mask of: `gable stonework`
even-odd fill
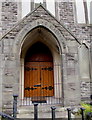
[[[61,55],[62,63],[62,68],[61,68],[63,72],[62,76],[63,86],[63,93],[62,100],[65,106],[70,105],[79,105],[82,99],[88,102],[90,101],[90,76],[86,79],[87,78],[82,78],[80,77],[79,56],[79,47],[84,43],[88,45],[89,45],[90,41],[90,31],[89,27],[85,26],[82,27],[76,24],[74,24],[74,18],[72,10],[73,9],[72,4],[69,5],[70,13],[68,17],[65,9],[65,11],[62,17],[62,12],[60,15],[60,19],[62,23],[57,21],[54,17],[50,15],[50,13],[41,6],[41,5],[31,13],[30,13],[13,27],[6,35],[4,35],[0,41],[0,72],[1,76],[0,81],[2,81],[1,85],[3,86],[1,87],[2,93],[2,105],[3,111],[7,111],[7,109],[9,113],[12,112],[13,97],[11,96],[14,94],[18,94],[19,96],[19,89],[20,69],[20,55],[23,43],[27,33],[31,32],[34,28],[38,27],[38,26],[47,28],[57,39],[57,44],[59,48],[59,54]],[[60,4],[60,11],[62,8],[62,4]],[[65,16],[70,18],[66,19],[64,18]],[[66,7],[63,6],[63,11]],[[71,34],[70,30],[71,31],[73,32]]]

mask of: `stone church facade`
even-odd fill
[[[13,97],[14,93],[18,95],[18,108],[26,103],[27,97],[32,102],[33,102],[32,98],[37,97],[36,102],[39,101],[38,97],[40,97],[47,102],[49,98],[53,101],[55,100],[55,102],[50,102],[50,104],[59,104],[63,106],[79,106],[82,101],[89,103],[90,101],[91,89],[90,84],[91,86],[91,60],[90,49],[91,51],[90,42],[91,40],[90,25],[85,24],[81,25],[77,23],[76,18],[76,14],[73,13],[76,11],[74,2],[62,2],[56,3],[56,18],[41,4],[37,7],[31,12],[22,19],[21,18],[21,2],[9,2],[5,1],[5,2],[0,3],[1,13],[0,12],[1,18],[1,23],[0,28],[1,26],[0,53],[0,111],[12,111]],[[44,81],[42,82],[38,79],[42,79],[42,75]],[[38,69],[39,64],[41,69],[39,71]],[[41,65],[45,67],[41,68]],[[33,80],[31,84],[30,80]],[[43,89],[43,95],[41,93]],[[34,72],[37,70],[38,71],[39,72]],[[42,85],[44,82],[46,84]],[[33,90],[34,92],[30,92]],[[32,103],[28,104],[29,105]]]

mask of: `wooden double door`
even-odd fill
[[[53,96],[54,94],[54,86],[53,71],[53,66],[52,62],[26,62],[25,69],[25,73],[24,77],[25,75],[24,88],[24,96],[27,97],[32,97],[47,96]]]
[[[38,97],[53,96],[54,94],[54,85],[53,68],[53,58],[51,53],[47,46],[46,46],[42,43],[38,42],[36,43],[30,48],[29,49],[27,52],[26,56],[25,56],[24,77],[24,97]]]

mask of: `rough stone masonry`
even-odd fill
[[[12,113],[13,95],[14,94],[18,94],[20,97],[20,79],[21,57],[20,53],[23,52],[22,49],[23,41],[25,41],[25,36],[30,33],[33,29],[35,29],[40,26],[45,28],[48,29],[48,32],[51,31],[58,41],[62,50],[60,52],[61,61],[62,67],[61,65],[62,83],[62,88],[63,94],[61,98],[63,102],[62,101],[62,105],[66,106],[71,105],[71,106],[75,105],[79,105],[82,101],[90,103],[90,95],[91,75],[91,69],[90,46],[91,42],[90,37],[92,36],[90,32],[91,27],[89,25],[85,24],[81,25],[77,23],[76,16],[75,3],[73,2],[60,2],[56,4],[56,5],[58,20],[51,15],[48,10],[47,10],[41,5],[24,17],[26,18],[21,19],[21,13],[22,11],[21,6],[21,2],[11,2],[6,0],[5,2],[1,2],[0,5],[1,10],[0,14],[1,18],[0,23],[1,32],[0,47],[0,97],[1,95],[0,104],[0,108],[4,111],[8,113]],[[51,41],[50,44],[52,44]]]

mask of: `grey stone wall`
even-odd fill
[[[81,42],[85,41],[90,42],[90,26],[89,26],[86,24],[78,24],[76,18],[77,20],[76,13],[76,9],[75,2],[58,2],[58,9],[59,7],[58,12],[59,15],[57,16],[61,16],[59,18],[60,22],[64,24],[66,28],[72,32],[76,37]]]
[[[3,72],[2,59],[2,55],[0,51],[0,111],[2,111],[2,76]],[[1,46],[1,41],[0,44]]]
[[[3,111],[11,111],[12,109],[12,105],[13,99],[12,95],[15,94],[19,94],[19,81],[20,73],[19,75],[20,67],[20,55],[19,53],[21,49],[21,43],[23,39],[23,35],[25,34],[28,29],[30,29],[30,30],[36,26],[34,25],[42,25],[44,24],[47,28],[49,25],[49,29],[54,31],[55,35],[56,33],[60,38],[60,43],[63,47],[62,58],[63,81],[64,101],[64,105],[79,105],[81,101],[81,99],[84,100],[89,97],[90,87],[89,89],[90,85],[89,80],[85,82],[85,78],[81,80],[79,70],[79,64],[78,47],[82,45],[80,44],[82,43],[77,42],[77,40],[72,34],[72,33],[76,36],[80,42],[83,42],[84,39],[86,44],[90,42],[89,36],[90,38],[89,31],[89,27],[85,26],[82,27],[76,24],[74,20],[73,8],[73,4],[72,3],[66,4],[68,3],[60,3],[59,6],[60,19],[61,21],[60,23],[54,18],[41,6],[36,10],[34,12],[30,13],[20,22],[8,33],[1,39],[1,63],[3,66],[1,71],[2,75],[0,79],[2,79],[2,91]],[[17,9],[17,5],[16,1],[15,4],[11,3],[7,4],[6,2],[3,2],[2,5],[3,10],[2,15],[2,25],[3,33],[7,32],[6,31],[6,29],[10,28],[15,24],[18,19],[18,15],[16,11]],[[6,15],[10,15],[9,9],[12,13],[15,16],[8,16]],[[8,14],[4,13],[8,10]],[[61,34],[64,37],[60,37]],[[14,6],[10,7],[8,7],[12,5]],[[66,30],[69,29],[70,31]],[[23,33],[21,32],[24,31]]]
[[[86,46],[84,47],[88,46],[89,47],[88,52],[90,48],[89,46],[91,41],[90,36],[90,26],[89,26],[86,24],[78,24],[76,18],[76,7],[74,2],[60,2],[60,0],[57,4],[58,12],[57,11],[58,15],[58,19],[59,19],[61,23],[63,23],[66,28],[72,32],[81,44],[84,43],[85,43]],[[84,80],[87,78],[83,77],[85,78],[83,79],[80,77],[80,82],[81,84],[83,80],[84,82],[85,82],[85,86],[80,85],[78,86],[81,86],[81,92],[80,90],[81,94],[81,99],[84,100],[85,100],[85,95],[87,100],[87,97],[89,100],[90,96],[90,93],[89,95],[90,91],[90,73],[89,75],[88,79],[88,83]],[[89,52],[87,56],[86,55],[82,58],[80,59],[82,60],[87,57],[87,59],[88,61],[86,61],[88,66],[87,67],[86,65],[88,72],[90,68],[89,67],[89,61],[88,58]],[[74,51],[77,49],[74,49],[76,48],[72,49]],[[89,87],[88,85],[89,82]],[[79,72],[78,74],[80,74]],[[85,54],[85,51],[84,52]],[[83,71],[82,72],[83,74]]]
[[[21,40],[23,35],[27,30],[28,29],[36,25],[37,23],[38,25],[41,24],[47,26],[49,26],[51,30],[54,30],[58,37],[59,36],[60,36],[58,32],[64,37],[60,40],[63,47],[62,49],[64,49],[62,54],[63,58],[63,74],[64,98],[64,105],[78,105],[80,102],[80,84],[78,70],[78,48],[79,44],[71,34],[55,19],[45,10],[40,6],[37,10],[25,17],[21,22],[17,24],[17,26],[10,31],[2,40],[2,45],[3,45],[2,49],[3,59],[3,77],[2,75],[3,81],[3,90],[2,88],[3,94],[3,111],[8,109],[8,111],[11,110],[12,106],[12,100],[13,100],[12,96],[15,92],[16,95],[18,93],[19,95],[19,77],[20,59],[19,52],[21,44]],[[18,35],[24,28],[24,33],[22,33],[20,39],[18,36]],[[42,20],[37,22],[31,23],[34,21],[39,20],[37,19],[41,19]],[[27,24],[27,27],[29,24],[29,27],[25,28]],[[44,20],[47,21],[49,22],[44,22]],[[49,25],[52,24],[53,26]],[[70,95],[71,93],[71,97]],[[42,23],[39,23],[40,22]],[[58,30],[55,30],[56,29]]]
[[[2,5],[0,1],[0,39],[2,35],[2,27],[1,22],[2,24],[1,19],[1,5]]]
[[[91,71],[90,69],[91,76],[90,74],[91,79],[90,82],[91,80],[90,88],[91,96],[92,94],[92,26],[91,24],[90,31],[90,37],[91,41],[90,48],[90,67]],[[91,100],[92,102],[92,97]],[[92,5],[92,2],[91,3]]]
[[[8,113],[12,113],[10,112],[12,107],[13,97],[12,97],[14,93],[13,92],[14,81],[13,81],[16,76],[12,75],[12,69],[14,69],[14,60],[13,62],[14,58],[13,55],[9,55],[13,53],[9,52],[11,51],[10,47],[11,47],[12,44],[13,46],[13,39],[10,35],[10,37],[8,42],[6,37],[3,42],[1,39],[0,42],[0,53],[1,51],[0,56],[0,97],[1,95],[0,100],[0,111],[5,110],[5,108],[7,109],[6,112]],[[21,18],[21,11],[22,13],[21,5],[21,1],[19,1],[19,2],[15,0],[16,1],[9,0],[5,0],[0,2],[0,38],[14,26]],[[3,104],[2,106],[2,102],[3,100]]]
[[[11,29],[16,23],[17,22],[20,20],[21,16],[21,11],[22,13],[21,8],[21,2],[14,1],[14,2],[11,0],[8,1],[6,0],[3,2],[2,0],[1,5],[1,15],[2,29],[2,34],[5,34],[9,29],[10,31],[10,27]]]
[[[64,73],[64,79],[63,77],[64,81],[64,94],[65,102],[64,100],[65,104],[65,105],[69,105],[71,106],[78,105],[80,102],[80,92],[81,94],[80,87],[79,73],[78,71],[79,67],[78,66],[78,54],[76,53],[67,53],[66,55],[66,59],[64,61],[67,63],[65,64],[64,62],[65,65],[63,69],[64,69],[63,75]]]
[[[81,98],[83,101],[88,103],[88,100],[90,103],[90,100],[91,88],[90,89],[91,85],[90,81],[88,82],[83,81],[82,83],[81,81]]]

